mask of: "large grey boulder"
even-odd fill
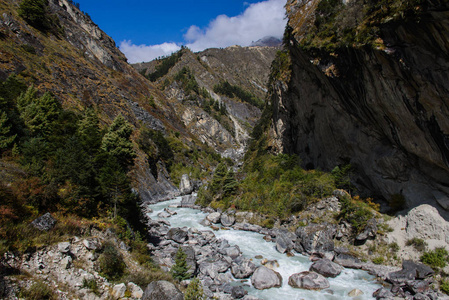
[[[313,272],[305,271],[306,272],[296,273],[290,276],[288,283],[289,285],[295,288],[300,288],[310,290],[318,290],[325,289],[330,287],[328,280],[323,276],[317,273]]]
[[[335,237],[337,229],[334,225],[326,224],[314,224],[302,227],[298,227],[296,231],[297,238],[294,249],[300,253],[311,254],[315,252],[321,253],[332,252],[334,251],[334,243],[333,238]]]
[[[321,259],[316,261],[315,261],[310,268],[310,271],[312,271],[322,275],[326,277],[330,277],[334,278],[339,275],[342,271],[343,267],[327,259]]]
[[[166,238],[174,241],[178,243],[182,243],[185,242],[188,236],[186,231],[185,231],[180,228],[171,228],[168,232]]]
[[[48,231],[54,227],[57,221],[56,220],[50,213],[47,213],[43,215],[31,222],[32,226],[41,231]]]
[[[221,215],[222,214],[218,212],[214,212],[210,214],[205,218],[210,222],[216,224],[220,221]]]
[[[281,253],[284,253],[290,251],[294,248],[294,240],[296,240],[296,236],[292,233],[285,230],[286,231],[278,231],[277,235],[276,236],[276,250]]]
[[[69,253],[71,249],[71,245],[70,242],[62,242],[58,244],[58,249],[60,253],[65,254]]]
[[[262,266],[256,269],[251,278],[251,282],[252,284],[255,288],[260,290],[267,289],[275,287],[280,287],[282,284],[282,276],[277,272],[266,267]]]
[[[421,263],[417,263],[408,260],[404,260],[402,266],[402,270],[394,272],[388,274],[387,280],[393,283],[403,283],[410,280],[420,279],[424,279],[434,274],[433,269],[426,265]]]
[[[376,298],[376,300],[393,300],[394,298],[394,296],[392,292],[384,287],[382,287],[375,291],[372,296]]]
[[[181,195],[185,195],[189,194],[193,192],[193,185],[192,185],[188,174],[183,174],[180,182],[179,188]]]
[[[250,277],[253,274],[257,267],[256,266],[251,260],[247,259],[244,259],[240,262],[236,263],[236,262],[232,263],[231,268],[231,272],[234,277],[238,279],[242,279]]]
[[[124,297],[127,288],[126,285],[123,283],[121,283],[113,286],[112,295],[115,299],[118,299]]]
[[[236,287],[232,287],[231,296],[235,299],[240,299],[244,297],[244,296],[248,294],[248,292],[241,286],[234,286]]]
[[[195,207],[195,203],[197,199],[197,196],[191,195],[192,194],[188,195],[182,196],[181,201],[181,207],[186,208],[193,208]]]
[[[153,281],[147,286],[143,295],[141,299],[144,300],[182,300],[185,298],[181,292],[174,284],[167,281]]]
[[[238,246],[236,244],[235,246],[229,247],[224,250],[227,256],[231,257],[233,259],[237,258],[241,253],[241,252]]]
[[[223,226],[228,227],[232,226],[235,222],[235,216],[232,214],[222,213],[221,216],[220,221]]]

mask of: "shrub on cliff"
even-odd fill
[[[98,261],[101,274],[110,280],[116,280],[120,278],[124,275],[126,266],[122,255],[112,242],[107,242],[104,246],[103,252],[99,257]]]
[[[449,254],[448,252],[445,248],[441,247],[437,248],[432,251],[426,252],[420,257],[420,259],[423,263],[428,265],[431,267],[435,270],[446,267],[448,259],[449,259]]]

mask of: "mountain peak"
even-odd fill
[[[282,43],[281,39],[271,36],[266,36],[254,42],[252,42],[250,46],[253,47],[259,46],[260,47],[278,47],[282,45]]]

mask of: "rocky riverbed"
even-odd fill
[[[436,293],[431,291],[428,282],[420,280],[428,277],[431,273],[422,273],[421,277],[409,275],[418,269],[425,267],[419,263],[402,268],[381,266],[363,262],[351,254],[349,250],[342,247],[335,247],[333,240],[337,232],[332,226],[311,226],[301,227],[294,233],[281,228],[269,229],[249,223],[241,213],[192,209],[194,201],[184,198],[181,206],[180,199],[146,206],[146,213],[154,246],[153,251],[156,261],[168,271],[175,264],[174,257],[180,246],[187,255],[187,261],[191,267],[190,272],[198,277],[203,285],[205,293],[209,298],[216,297],[220,299],[255,299],[272,299],[282,297],[288,299],[358,299],[381,299],[393,294],[387,289],[383,290],[375,279],[392,281],[390,277],[397,277],[396,288],[402,291],[419,282],[425,282],[423,291],[432,296]],[[355,269],[363,269],[370,272],[360,271]],[[298,253],[312,255],[308,257]],[[414,294],[418,294],[415,287]]]

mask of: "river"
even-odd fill
[[[330,284],[330,288],[322,291],[311,291],[291,288],[288,284],[288,279],[292,274],[304,271],[308,271],[312,263],[309,258],[300,254],[296,254],[292,257],[289,257],[276,251],[274,243],[265,241],[262,235],[258,233],[231,229],[232,230],[219,230],[214,232],[217,238],[226,239],[230,244],[238,245],[244,256],[253,260],[256,265],[261,265],[260,260],[254,257],[260,255],[269,260],[277,260],[280,266],[274,270],[281,274],[283,278],[283,283],[281,288],[274,288],[266,290],[258,290],[250,286],[246,288],[250,295],[263,299],[270,300],[274,299],[311,300],[341,300],[346,299],[351,300],[374,299],[371,294],[382,286],[374,278],[365,271],[350,269],[344,269],[342,273],[335,278],[328,278]],[[184,227],[195,228],[199,230],[210,230],[210,228],[201,225],[200,222],[208,215],[199,210],[187,208],[171,208],[169,209],[178,213],[167,219],[170,223],[172,227]],[[180,197],[175,199],[148,206],[154,211],[147,215],[153,219],[158,219],[157,214],[170,205],[181,203]],[[356,297],[349,297],[348,294],[352,289],[360,289],[364,294]],[[250,279],[246,283],[251,285]]]

